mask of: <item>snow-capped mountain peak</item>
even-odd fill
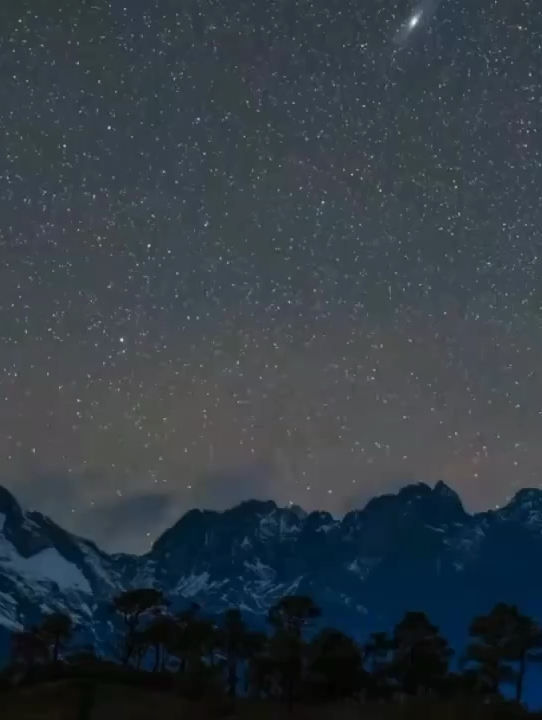
[[[103,606],[123,588],[151,585],[161,588],[176,607],[194,599],[212,614],[234,604],[261,619],[271,603],[288,592],[310,593],[323,609],[327,622],[361,633],[390,624],[400,612],[413,607],[429,611],[442,626],[457,626],[498,598],[523,605],[528,612],[533,598],[542,595],[542,581],[529,570],[542,550],[542,490],[522,490],[501,510],[469,515],[454,491],[440,481],[433,488],[425,484],[408,485],[396,493],[375,497],[363,508],[336,519],[327,512],[306,512],[295,506],[283,508],[270,501],[248,501],[223,512],[191,510],[156,541],[146,556],[108,555],[91,542],[74,536],[38,512],[25,512],[10,492],[0,487],[0,625],[7,631],[35,621],[44,611],[64,609],[99,642],[104,630]]]

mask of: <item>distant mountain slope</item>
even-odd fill
[[[441,482],[432,488],[424,484],[409,485],[396,494],[373,498],[364,509],[351,512],[339,520],[324,512],[306,513],[298,507],[280,508],[273,502],[249,501],[222,513],[192,509],[158,539],[149,553],[143,556],[109,555],[90,542],[70,534],[38,512],[25,512],[9,492],[0,487],[0,626],[6,631],[35,621],[44,610],[66,609],[100,645],[108,618],[105,608],[108,599],[123,588],[154,585],[161,588],[178,607],[190,599],[198,601],[207,612],[214,613],[234,604],[241,607],[255,622],[263,621],[266,608],[279,596],[296,591],[310,594],[323,608],[325,620],[360,636],[377,628],[387,629],[407,609],[425,609],[453,641],[462,642],[469,621],[475,613],[487,610],[497,600],[518,603],[524,610],[542,619],[542,579],[537,567],[542,548],[542,490],[521,490],[504,509],[472,515],[466,513],[457,494]]]

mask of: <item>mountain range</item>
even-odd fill
[[[110,619],[109,598],[126,588],[155,586],[163,590],[175,608],[196,600],[208,614],[215,614],[230,606],[239,606],[255,624],[264,623],[267,607],[287,592],[309,594],[322,607],[324,621],[361,638],[373,630],[388,630],[406,610],[425,610],[455,645],[463,642],[472,615],[489,610],[498,600],[517,603],[522,610],[542,620],[542,576],[537,562],[542,554],[542,490],[522,488],[505,508],[474,514],[467,514],[458,495],[441,481],[433,487],[423,484],[408,485],[395,494],[374,497],[365,507],[337,519],[325,512],[306,512],[296,506],[281,508],[271,501],[250,500],[223,512],[191,510],[165,532],[145,555],[107,554],[93,543],[67,532],[39,512],[23,510],[11,493],[0,487],[0,645],[4,647],[10,631],[37,621],[44,611],[67,610],[90,639],[103,649]]]

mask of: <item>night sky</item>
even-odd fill
[[[0,4],[0,478],[22,501],[109,548],[142,551],[171,522],[193,505],[222,508],[254,495],[340,513],[407,482],[444,480],[458,490],[470,510],[503,504],[520,486],[539,486],[542,478],[542,14],[536,0],[300,0],[27,0]]]

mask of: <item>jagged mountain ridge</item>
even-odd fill
[[[297,507],[279,508],[274,502],[250,500],[224,512],[192,510],[165,532],[143,556],[106,554],[93,543],[69,533],[38,512],[25,512],[9,492],[0,487],[0,626],[4,632],[35,622],[44,611],[61,609],[70,612],[79,625],[89,628],[88,637],[102,645],[110,618],[105,609],[111,596],[125,588],[151,585],[161,588],[176,607],[194,599],[212,614],[232,605],[240,606],[255,622],[263,621],[267,607],[281,595],[291,592],[309,593],[323,607],[325,620],[359,636],[378,628],[387,628],[407,609],[424,609],[449,635],[459,640],[473,614],[487,610],[497,600],[514,602],[541,619],[542,581],[536,571],[538,554],[542,551],[542,490],[521,489],[508,505],[498,510],[470,515],[465,511],[457,494],[440,481],[434,488],[424,484],[408,485],[394,495],[375,496],[363,509],[350,512],[339,520],[324,512],[307,513]]]

